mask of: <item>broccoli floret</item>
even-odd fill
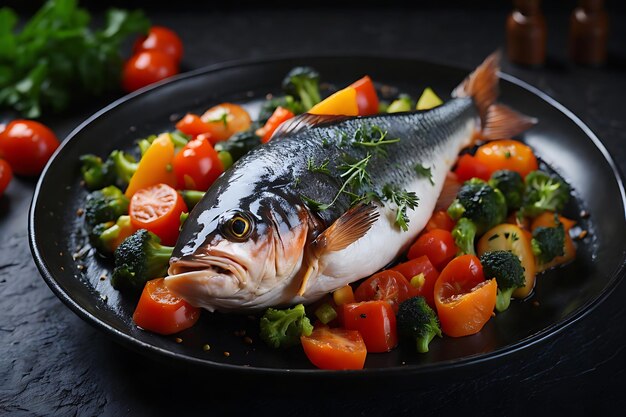
[[[115,267],[113,271],[111,282],[114,288],[119,289],[127,288],[129,289],[140,290],[148,280],[163,276],[165,276],[174,247],[161,245],[158,236],[144,229],[140,229],[124,240],[116,250],[114,254],[115,262]]]
[[[426,302],[424,297],[419,296],[405,300],[400,304],[397,315],[397,331],[400,336],[413,340],[416,344],[418,352],[423,353],[428,352],[429,348],[429,344],[435,336],[443,337],[440,326],[436,313]]]
[[[115,185],[121,188],[125,187],[136,170],[138,164],[132,156],[119,150],[114,150],[104,162],[100,157],[90,154],[82,155],[79,160],[82,162],[81,171],[86,187],[91,190],[99,189],[111,185]]]
[[[216,143],[215,148],[216,152],[229,152],[233,162],[237,160],[261,143],[261,139],[253,129],[236,133],[227,140]]]
[[[283,91],[287,94],[292,96],[300,101],[303,104],[305,112],[321,101],[319,86],[319,73],[314,69],[310,67],[295,67],[284,77],[282,84]]]
[[[476,235],[477,229],[476,225],[470,220],[464,217],[463,217],[458,220],[451,233],[454,239],[456,245],[459,249],[459,254],[470,254],[475,255],[474,243]]]
[[[511,252],[502,250],[486,252],[479,258],[482,265],[485,277],[489,279],[496,278],[497,286],[496,310],[502,312],[508,309],[513,291],[525,285],[524,269],[519,258]]]
[[[206,192],[194,190],[183,190],[179,191],[188,209],[191,210],[204,196]]]
[[[448,209],[448,213],[455,221],[461,217],[465,217],[474,222],[477,228],[477,234],[480,235],[496,225],[503,222],[506,218],[507,210],[506,202],[502,193],[498,190],[491,187],[484,181],[477,178],[473,178],[465,182],[460,188],[455,199]]]
[[[88,227],[92,228],[99,224],[117,220],[120,216],[128,213],[129,200],[122,192],[119,188],[111,185],[100,190],[94,191],[89,194],[86,201],[85,210],[85,220]]]
[[[97,225],[93,228],[89,236],[91,245],[102,255],[108,255],[113,253],[114,249],[114,243],[118,238],[122,230],[130,228],[130,216],[126,215],[123,215],[118,218],[116,222],[108,222]]]
[[[537,170],[528,174],[525,179],[525,191],[521,210],[523,216],[533,217],[537,216],[545,211],[553,211],[557,212],[561,211],[570,198],[570,189],[569,185],[555,175],[551,175],[545,172]]]
[[[521,206],[525,188],[523,179],[519,173],[509,170],[500,170],[495,172],[494,172],[488,182],[490,186],[501,191],[505,198],[509,210],[518,210]]]
[[[305,314],[304,305],[300,304],[290,309],[279,310],[271,308],[267,309],[260,321],[260,337],[271,347],[275,348],[292,346],[298,344],[302,335],[308,336],[312,333],[313,327]]]
[[[545,264],[553,260],[555,257],[564,255],[565,235],[563,224],[559,222],[556,227],[538,227],[533,231],[531,243],[533,253],[541,264]]]

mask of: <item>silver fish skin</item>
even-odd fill
[[[260,146],[242,158],[217,180],[187,218],[172,257],[166,284],[172,291],[194,305],[213,311],[247,311],[316,300],[327,293],[376,272],[394,260],[416,237],[430,217],[447,175],[461,149],[470,144],[479,122],[479,111],[471,97],[453,99],[433,110],[360,117],[320,124]],[[310,243],[348,211],[353,203],[349,194],[340,192],[346,161],[361,161],[368,153],[372,155],[366,169],[371,178],[371,189],[378,191],[389,184],[417,194],[420,203],[414,210],[408,209],[408,231],[401,230],[395,222],[396,207],[389,203],[377,203],[379,216],[363,236],[342,250],[324,253],[316,260],[315,269],[302,290],[303,279],[310,265]],[[400,139],[395,143],[380,146],[385,152],[384,156],[369,147],[346,143],[356,132],[374,126],[386,133],[386,139]],[[317,211],[306,205],[307,198],[328,204],[337,196],[336,202],[329,209]],[[416,172],[416,164],[431,169],[430,178]],[[318,172],[311,168],[327,163],[328,172]],[[234,232],[242,231],[243,222],[250,226],[243,237]]]

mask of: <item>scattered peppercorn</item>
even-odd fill
[[[230,356],[230,352],[226,351],[223,353],[225,357],[229,357]]]
[[[203,351],[209,351],[211,348],[209,344],[204,344],[202,347]]]
[[[178,337],[176,339],[175,337],[175,342],[178,343],[182,343],[183,339]]]
[[[249,344],[249,345],[253,343],[252,337],[251,339],[249,336],[245,336],[243,339],[244,343]]]

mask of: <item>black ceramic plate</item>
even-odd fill
[[[189,111],[199,112],[221,101],[248,103],[251,109],[270,92],[278,92],[283,75],[295,65],[313,65],[325,79],[341,87],[366,73],[377,81],[416,95],[429,85],[441,94],[450,91],[469,71],[415,60],[362,57],[346,58],[304,58],[219,65],[184,75],[172,81],[121,99],[93,116],[74,131],[49,163],[37,186],[30,213],[29,236],[34,258],[46,282],[60,299],[81,317],[125,345],[141,352],[197,366],[260,374],[320,374],[310,365],[299,346],[285,351],[271,350],[257,340],[257,322],[245,316],[211,314],[205,313],[195,327],[172,337],[163,337],[136,329],[131,318],[136,299],[113,290],[108,279],[110,263],[83,249],[85,244],[81,230],[82,219],[75,213],[84,203],[86,193],[80,184],[78,157],[86,152],[104,156],[116,148],[131,148],[136,139],[173,128],[173,122]],[[576,321],[604,299],[623,276],[626,247],[625,197],[621,179],[605,148],[589,129],[567,109],[537,90],[510,76],[503,75],[501,101],[525,113],[539,118],[540,123],[524,135],[524,139],[546,163],[573,185],[575,198],[565,213],[579,220],[580,226],[589,231],[588,237],[578,243],[578,255],[575,263],[540,276],[533,296],[527,300],[513,302],[509,310],[489,321],[480,333],[469,337],[436,339],[428,354],[416,354],[410,342],[389,353],[368,355],[365,371],[343,373],[347,375],[359,374],[418,373],[453,369],[511,354],[555,334]],[[243,329],[254,340],[251,346],[234,333]],[[592,215],[582,220],[578,213],[584,208]],[[212,347],[208,352],[201,349],[206,343]]]

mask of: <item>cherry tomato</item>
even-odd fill
[[[18,119],[10,122],[0,134],[0,158],[4,158],[11,166],[13,172],[20,175],[34,176],[39,174],[43,169],[49,159],[59,145],[59,141],[53,132],[41,123],[35,121]]]
[[[147,282],[143,290],[137,306],[133,315],[133,320],[137,326],[149,331],[164,335],[173,334],[193,326],[199,318],[200,314],[200,309],[192,306],[169,291],[165,285],[163,278],[158,278]]]
[[[207,131],[202,133],[210,133],[212,140],[216,142],[226,140],[235,133],[249,129],[251,125],[251,119],[247,111],[242,107],[236,104],[230,103],[222,103],[209,109],[200,117],[203,122],[207,124]]]
[[[375,301],[379,300],[386,301],[391,305],[396,314],[400,303],[407,299],[417,295],[417,290],[409,284],[409,282],[401,273],[394,270],[386,270],[375,274],[361,283],[354,294],[356,301],[362,302],[365,301]]]
[[[470,335],[479,332],[492,315],[496,303],[497,285],[495,279],[485,281],[482,267],[478,258],[473,255],[463,255],[452,260],[441,273],[435,284],[435,303],[442,330],[447,336],[458,337]]]
[[[427,256],[421,256],[395,266],[391,269],[400,273],[409,281],[411,286],[415,289],[416,295],[424,297],[429,305],[434,308],[435,307],[434,298],[434,286],[439,274],[428,258]]]
[[[194,137],[207,132],[208,130],[207,124],[202,121],[199,116],[191,113],[187,113],[183,118],[176,123],[176,128],[180,131],[187,135]]]
[[[154,50],[159,51],[171,57],[177,65],[180,61],[183,53],[183,43],[177,34],[170,29],[160,26],[152,26],[149,31],[147,36],[143,36],[137,39],[133,48],[133,54],[137,54],[141,52]]]
[[[538,169],[538,165],[537,160],[531,148],[521,142],[513,140],[498,140],[489,142],[479,147],[475,154],[475,159],[487,166],[490,174],[496,171],[505,169],[515,171],[524,177],[530,172]]]
[[[421,235],[411,246],[407,255],[408,259],[414,259],[424,255],[427,256],[434,266],[439,270],[443,269],[447,263],[455,257],[458,251],[454,239],[449,231],[441,229],[434,229]]]
[[[140,52],[132,56],[126,63],[123,70],[122,83],[125,91],[131,92],[148,85],[172,76],[178,73],[178,65],[171,57],[164,53],[155,50]]]
[[[177,178],[178,188],[203,191],[207,190],[215,180],[224,170],[221,162],[216,151],[208,140],[200,138],[190,140],[174,158],[173,167]]]
[[[474,157],[468,154],[464,154],[458,160],[456,169],[453,171],[457,176],[458,181],[463,182],[475,177],[488,181],[491,175],[491,172],[488,166]]]
[[[343,304],[343,318],[345,328],[349,330],[357,330],[363,338],[368,352],[388,352],[396,346],[398,341],[397,335],[395,314],[390,304],[385,301],[365,301],[367,302]]]
[[[178,236],[180,224],[180,215],[188,210],[181,195],[173,188],[165,184],[159,184],[136,191],[132,197],[129,206],[129,213],[132,225],[137,229],[145,229],[152,232],[158,236],[164,245],[175,245]]]
[[[425,231],[430,231],[436,229],[441,229],[449,231],[452,231],[456,223],[453,221],[445,210],[439,210],[434,212],[425,227]]]
[[[270,139],[277,128],[284,122],[296,116],[295,114],[288,110],[284,108],[279,106],[275,110],[264,126],[256,131],[256,134],[261,137],[261,143],[267,143]]]
[[[0,197],[2,197],[12,178],[12,171],[9,163],[2,159],[0,159]]]
[[[350,86],[356,90],[357,97],[358,113],[361,116],[378,114],[379,110],[379,101],[377,93],[373,83],[369,76],[365,76],[357,81]]]
[[[359,332],[337,328],[320,327],[313,330],[311,336],[302,336],[301,341],[305,354],[312,364],[321,369],[334,370],[351,370],[362,369],[364,365],[367,353],[366,346]]]

